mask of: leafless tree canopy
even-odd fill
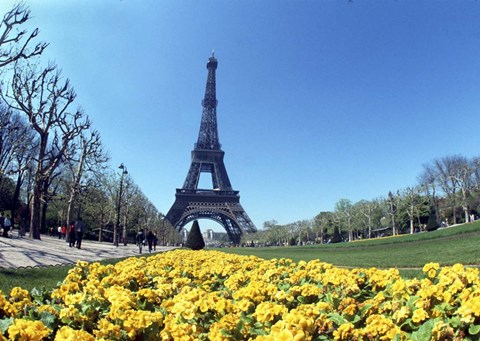
[[[20,30],[15,30],[30,19],[30,9],[21,4],[15,6],[12,10],[6,13],[0,23],[0,68],[1,68],[20,59],[27,59],[33,56],[40,55],[49,44],[42,42],[37,43],[30,51],[29,46],[34,38],[38,36],[39,30],[35,29],[29,35],[26,29]]]

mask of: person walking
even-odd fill
[[[67,229],[66,225],[64,223],[61,228],[61,231],[62,239],[66,239]]]
[[[8,233],[10,230],[12,225],[11,222],[9,214],[8,216],[7,214],[4,220],[3,232],[3,236],[7,238],[9,237]]]
[[[149,253],[151,253],[153,248],[154,239],[155,237],[152,231],[149,231],[147,235],[147,239],[149,251]]]
[[[154,245],[154,251],[156,251],[156,247],[158,242],[158,239],[156,234],[154,234],[153,247]]]
[[[85,226],[81,217],[79,217],[78,220],[75,225],[76,244],[76,246],[79,250],[81,247],[81,243],[83,238],[85,227]]]
[[[139,253],[142,254],[142,248],[144,243],[145,237],[144,232],[145,231],[141,230],[137,233],[136,238],[136,242],[139,248]]]
[[[73,221],[71,221],[68,230],[68,237],[69,245],[70,247],[75,246],[76,239],[75,232],[75,222]]]
[[[2,233],[2,237],[3,235],[5,238],[4,229],[4,222],[5,220],[3,212],[1,213],[0,214],[0,229]]]

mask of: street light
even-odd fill
[[[116,223],[114,231],[114,243],[118,248],[118,237],[120,221],[120,212],[122,195],[124,174],[128,174],[127,168],[126,168],[122,162],[121,165],[117,168],[121,169],[120,187],[119,190],[117,208],[117,216]],[[125,234],[124,236],[124,240],[126,238]]]

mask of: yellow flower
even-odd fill
[[[67,326],[63,326],[57,333],[54,340],[57,341],[93,341],[95,340],[94,336],[85,331],[81,330],[75,330]]]
[[[287,312],[287,308],[285,306],[270,302],[261,302],[257,307],[253,315],[258,321],[263,323],[266,322],[271,322],[280,317],[283,313]]]
[[[97,339],[116,339],[120,338],[121,334],[121,327],[112,323],[107,319],[103,318],[104,319],[99,320],[96,326],[97,328],[98,329],[94,330],[94,334]]]
[[[436,275],[437,271],[440,267],[439,263],[427,263],[429,264],[425,264],[423,268],[423,272],[426,273],[429,278],[434,278]]]
[[[370,315],[366,321],[366,325],[361,332],[367,339],[372,340],[393,340],[397,335],[401,335],[402,333],[401,329],[396,325],[389,318],[382,315]]]
[[[424,309],[420,308],[413,311],[412,321],[415,323],[418,323],[423,321],[428,318],[428,314],[427,313]]]
[[[48,336],[52,331],[52,330],[46,327],[42,322],[38,321],[33,321],[21,319],[15,319],[12,325],[8,329],[8,335],[11,340],[22,340],[39,341]]]
[[[436,322],[432,330],[432,340],[453,340],[454,336],[454,332],[453,328],[446,323],[442,321],[438,321],[440,322]]]
[[[17,308],[7,300],[3,294],[0,294],[0,317],[16,317],[16,316],[18,312]]]
[[[351,323],[347,323],[340,325],[337,330],[335,330],[333,334],[334,338],[334,340],[349,340],[356,339],[356,334],[354,325]]]
[[[399,309],[395,311],[393,315],[393,319],[398,323],[402,322],[407,318],[408,318],[410,314],[410,309],[406,306],[404,306]]]

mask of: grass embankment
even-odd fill
[[[398,268],[403,276],[409,278],[422,276],[421,268],[428,262],[437,262],[444,266],[459,263],[467,265],[480,265],[480,221],[473,223],[456,226],[432,232],[359,241],[348,243],[321,245],[279,247],[257,248],[224,248],[219,251],[244,255],[254,255],[265,259],[280,258],[289,258],[295,261],[316,259],[339,266],[368,268],[372,267],[383,268]],[[35,287],[40,288],[53,288],[66,277],[68,271],[74,266],[53,266],[44,268],[20,269],[0,269],[0,290],[7,294],[15,285],[30,290]],[[121,259],[113,259],[99,262],[103,264],[114,264]]]
[[[411,278],[420,275],[422,266],[430,262],[436,262],[443,266],[458,263],[466,265],[480,265],[480,221],[456,226],[431,232],[382,238],[335,244],[302,246],[255,248],[236,248],[222,249],[222,251],[245,255],[254,255],[265,259],[278,258],[288,258],[295,261],[316,259],[339,266],[368,268],[372,267],[383,268],[398,268],[403,276]]]

